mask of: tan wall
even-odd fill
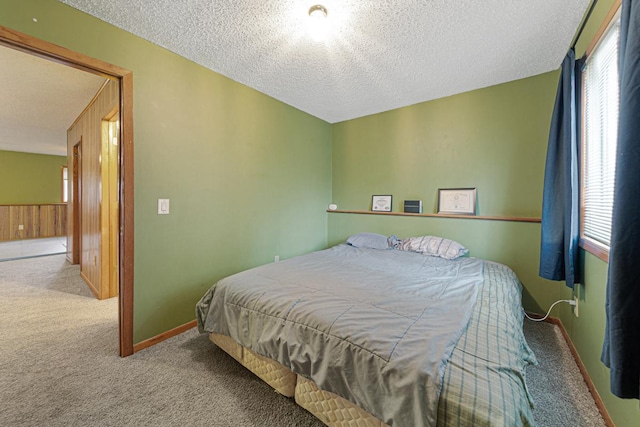
[[[110,278],[109,237],[111,233],[109,217],[109,166],[113,163],[117,164],[117,159],[110,160],[116,150],[110,150],[109,141],[103,137],[103,122],[115,113],[119,104],[119,84],[115,81],[109,81],[68,130],[67,135],[68,169],[70,178],[68,224],[68,257],[72,259],[73,245],[72,233],[74,217],[73,188],[74,160],[73,162],[74,146],[81,141],[81,150],[82,166],[80,170],[82,184],[80,188],[80,201],[82,205],[82,212],[79,261],[82,275],[99,299],[115,296],[110,290],[114,288],[109,284]]]

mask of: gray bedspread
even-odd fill
[[[359,249],[344,244],[332,248],[245,271],[219,281],[205,294],[196,307],[198,325],[201,332],[215,332],[230,336],[240,344],[279,362],[293,371],[311,379],[321,388],[346,398],[392,426],[435,426],[438,401],[444,369],[455,345],[467,326],[476,298],[478,286],[483,282],[483,260],[463,257],[453,261],[396,250]]]

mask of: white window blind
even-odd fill
[[[584,113],[584,154],[583,215],[583,232],[584,236],[595,240],[608,247],[610,243],[616,157],[619,103],[618,58],[619,20],[611,26],[587,60],[584,75],[585,108]]]

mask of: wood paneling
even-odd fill
[[[73,158],[74,146],[78,141],[82,140],[82,154],[79,167],[79,174],[80,227],[80,267],[83,276],[98,298],[103,299],[116,296],[118,288],[117,279],[110,274],[110,243],[111,225],[109,207],[110,201],[109,190],[112,185],[117,185],[117,181],[110,185],[109,179],[111,175],[109,171],[110,166],[116,163],[109,158],[117,155],[117,151],[109,149],[109,141],[103,137],[103,122],[114,115],[118,108],[120,96],[118,81],[108,80],[97,95],[67,131],[68,165],[71,165],[68,172],[72,177],[74,164]],[[67,228],[72,231],[73,211],[74,203],[70,201],[70,209]],[[73,251],[73,239],[69,238],[67,251]],[[71,187],[68,192],[73,198],[74,192]],[[69,185],[73,186],[73,180],[69,180]]]
[[[0,206],[0,241],[19,240],[46,237],[61,237],[66,235],[67,208],[67,204],[47,204],[43,205],[6,205]]]
[[[10,206],[0,206],[0,241],[6,241],[10,240],[11,235],[9,218],[10,216]]]

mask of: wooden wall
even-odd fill
[[[115,278],[108,267],[111,263],[110,256],[112,243],[110,237],[118,230],[112,230],[110,218],[110,189],[118,183],[109,183],[110,167],[117,164],[117,149],[111,148],[109,138],[103,138],[104,122],[117,115],[119,102],[119,83],[115,81],[108,81],[88,106],[67,131],[68,176],[73,178],[74,170],[74,146],[81,141],[81,156],[80,179],[82,183],[79,187],[81,208],[80,235],[80,248],[79,261],[83,278],[98,298],[103,299],[117,295],[117,274]],[[67,242],[68,258],[73,259],[73,231],[74,205],[73,179],[69,179],[69,208],[67,220],[68,237]],[[116,285],[110,284],[114,280]]]
[[[25,205],[0,205],[0,241],[18,240],[35,238],[65,236],[67,233],[67,204],[59,203],[61,204]]]

